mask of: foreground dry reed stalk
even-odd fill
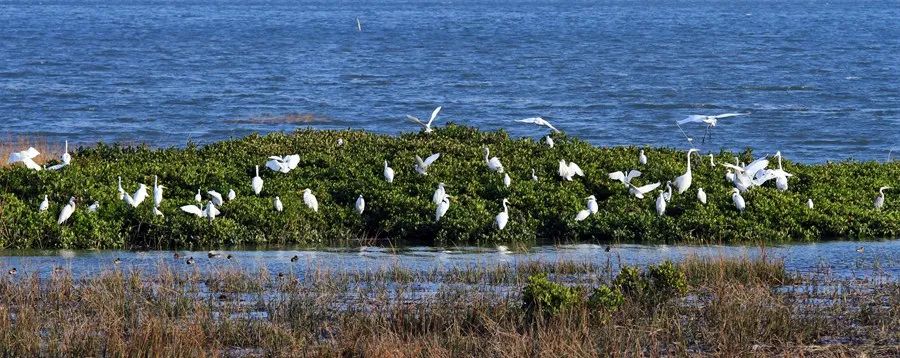
[[[900,285],[895,279],[845,280],[828,277],[803,277],[787,274],[779,262],[742,259],[735,260],[690,258],[680,264],[692,285],[682,298],[650,305],[629,300],[615,311],[595,310],[583,302],[554,316],[530,315],[523,311],[520,293],[526,276],[536,272],[555,272],[553,278],[590,288],[609,281],[610,273],[595,265],[567,262],[502,265],[446,270],[416,271],[398,268],[364,272],[335,272],[319,269],[281,276],[267,271],[245,272],[236,267],[208,273],[178,270],[161,263],[151,274],[133,270],[111,270],[95,276],[76,279],[68,272],[58,272],[49,277],[4,275],[0,280],[0,354],[7,356],[326,356],[429,357],[470,356],[514,357],[671,356],[756,356],[779,355],[830,356],[895,356],[900,354],[900,311]]]

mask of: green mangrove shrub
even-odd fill
[[[575,305],[581,301],[581,293],[579,289],[567,286],[550,281],[546,275],[542,273],[529,276],[522,292],[522,308],[531,315],[541,313],[552,316],[557,314],[561,311]]]
[[[664,302],[682,296],[688,290],[688,280],[683,270],[668,260],[655,265],[649,265],[643,273],[637,267],[623,266],[613,282],[613,287],[629,298],[643,303],[652,304]]]
[[[605,285],[601,285],[594,289],[588,299],[588,305],[591,309],[606,312],[611,312],[615,311],[625,302],[625,298],[620,289],[614,286],[612,287]]]

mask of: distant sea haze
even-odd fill
[[[635,2],[526,2],[513,4],[487,1],[347,3],[331,2],[268,2],[261,4],[206,2],[161,2],[101,4],[75,1],[38,3],[0,1],[0,137],[33,136],[48,141],[91,143],[102,141],[144,142],[159,146],[182,145],[189,140],[202,143],[261,132],[309,127],[324,129],[362,129],[391,134],[419,129],[404,118],[407,113],[425,119],[436,106],[444,106],[437,127],[450,121],[487,130],[506,129],[514,136],[542,137],[546,130],[513,122],[517,119],[542,115],[563,131],[597,145],[621,145],[689,147],[674,122],[691,114],[749,112],[753,114],[720,120],[704,145],[700,143],[705,127],[696,123],[683,127],[702,151],[754,149],[756,156],[782,151],[786,159],[808,162],[852,159],[885,161],[891,148],[900,149],[900,10],[895,1],[859,2],[792,1],[788,2],[731,1]]]

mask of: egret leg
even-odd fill
[[[701,143],[704,144],[705,144],[705,139],[706,141],[707,137],[710,137],[710,131],[709,133],[710,126],[708,125],[704,133],[703,139]]]

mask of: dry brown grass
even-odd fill
[[[684,265],[693,284],[687,297],[652,306],[628,301],[615,312],[595,311],[582,304],[551,317],[525,315],[520,306],[520,275],[540,267],[562,270],[587,266],[573,263],[529,264],[519,268],[469,268],[490,273],[425,272],[391,269],[359,274],[319,270],[281,277],[275,274],[227,269],[203,275],[196,271],[180,272],[161,263],[154,274],[113,270],[86,279],[75,279],[64,271],[49,278],[10,276],[0,277],[0,356],[314,356],[441,357],[458,356],[527,357],[662,356],[895,356],[899,354],[900,284],[894,280],[848,281],[833,279],[792,278],[796,291],[780,289],[770,281],[759,279],[779,270],[780,264],[747,260],[689,260]],[[605,282],[603,269],[578,269],[583,282]],[[437,281],[431,293],[419,294],[421,285]],[[730,267],[756,267],[750,274],[736,272]],[[474,276],[484,279],[474,284],[461,284]],[[839,294],[826,288],[841,286]]]
[[[8,135],[0,139],[0,167],[4,167],[8,166],[7,161],[11,153],[18,152],[33,147],[41,153],[35,160],[38,164],[44,164],[51,160],[58,160],[62,154],[64,147],[63,143],[51,143],[43,137],[24,136],[18,135],[14,136]]]

